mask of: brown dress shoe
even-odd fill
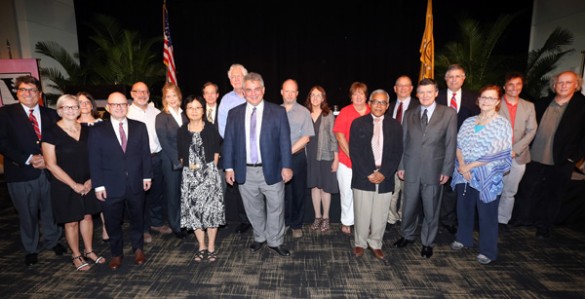
[[[112,257],[109,264],[109,268],[113,270],[116,270],[120,268],[122,264],[122,256],[114,256],[116,257]]]
[[[357,257],[362,257],[364,254],[364,248],[360,247],[355,247],[353,250],[354,255]]]
[[[372,251],[374,255],[377,259],[383,260],[384,258],[384,254],[382,250],[380,249],[376,249],[370,248]]]
[[[135,252],[135,264],[140,265],[144,264],[146,262],[146,258],[142,250],[143,249],[137,249]]]

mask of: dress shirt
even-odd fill
[[[461,108],[461,100],[462,94],[461,96],[462,90],[463,89],[460,89],[456,91],[452,91],[449,89],[447,89],[447,104],[450,108],[451,107],[450,103],[454,92],[455,93],[456,93],[455,97],[457,105],[457,112],[458,114]],[[430,120],[430,115],[429,118]]]
[[[394,107],[393,113],[392,116],[395,120],[396,119],[398,108],[401,102],[402,104],[402,119],[398,120],[397,121],[401,123],[405,115],[405,113],[409,106],[412,98],[410,97],[407,98],[407,99],[400,101],[398,98]]]
[[[422,105],[419,107],[421,108],[419,118],[422,118],[422,116],[424,112],[425,108],[427,111],[428,123],[430,123],[432,115],[433,114],[437,104],[435,103],[437,102],[433,102],[430,106],[426,107]]]
[[[246,102],[245,98],[239,96],[235,91],[231,91],[223,96],[221,100],[218,108],[219,110],[217,118],[219,132],[221,137],[224,138],[225,129],[227,121],[228,113],[231,109]]]
[[[133,103],[133,104],[129,106],[127,116],[130,119],[136,120],[142,122],[146,125],[149,138],[150,151],[152,154],[160,152],[162,148],[156,134],[156,127],[155,125],[156,117],[161,111],[153,106],[155,105],[152,102],[147,105],[147,109],[145,110],[142,109]]]

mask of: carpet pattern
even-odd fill
[[[134,265],[129,243],[125,242],[125,257],[122,268],[113,272],[105,265],[95,265],[87,272],[75,272],[69,254],[59,257],[50,250],[44,250],[39,255],[39,264],[30,267],[24,266],[24,256],[19,236],[17,215],[5,191],[0,193],[0,297],[5,298],[336,298],[585,298],[585,236],[584,232],[565,227],[556,228],[551,239],[543,241],[534,238],[534,228],[515,228],[500,237],[498,260],[489,265],[480,265],[475,259],[477,252],[474,248],[454,252],[448,247],[454,236],[445,231],[440,231],[431,260],[420,257],[421,241],[400,249],[391,246],[399,237],[397,227],[385,235],[383,250],[386,256],[384,261],[378,261],[368,249],[362,258],[355,258],[352,253],[353,238],[339,233],[339,224],[333,224],[331,232],[311,232],[307,224],[303,229],[305,236],[294,240],[289,230],[284,243],[292,252],[292,257],[281,257],[265,246],[254,254],[248,249],[252,241],[252,231],[240,235],[233,232],[238,223],[232,223],[219,230],[217,244],[218,260],[214,263],[205,262],[198,264],[192,261],[197,244],[192,233],[186,240],[180,240],[171,235],[153,234],[153,242],[144,246],[147,262],[141,266]],[[94,250],[110,259],[109,246],[101,241],[99,217],[95,217]],[[129,227],[125,224],[126,236]]]

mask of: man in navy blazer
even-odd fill
[[[254,231],[254,241],[250,249],[255,252],[262,248],[265,241],[272,250],[283,256],[290,256],[290,251],[282,246],[285,232],[284,215],[284,184],[292,179],[292,157],[291,150],[290,129],[285,109],[275,104],[264,101],[263,97],[265,92],[264,81],[258,73],[249,73],[244,78],[244,93],[247,102],[235,107],[229,111],[224,135],[223,154],[226,182],[231,185],[236,181],[239,185],[239,189],[243,199],[245,209]]]
[[[58,241],[61,235],[61,230],[54,221],[50,195],[50,187],[40,145],[41,133],[53,127],[59,118],[56,112],[52,109],[41,106],[37,103],[41,95],[41,84],[37,79],[31,76],[23,76],[16,79],[17,97],[19,103],[3,106],[0,110],[0,152],[4,157],[4,169],[8,190],[12,201],[19,215],[19,222],[21,239],[26,253],[25,262],[26,266],[35,265],[38,261],[39,228],[39,213],[46,248],[52,248],[58,256],[67,251]],[[39,135],[35,133],[30,114],[34,115],[38,125]]]
[[[437,104],[444,105],[457,110],[457,129],[458,131],[462,124],[467,118],[479,114],[479,108],[476,103],[478,95],[476,93],[465,90],[462,87],[466,78],[465,71],[461,65],[453,64],[448,67],[444,78],[448,88],[440,91],[436,100]],[[456,204],[457,201],[456,193],[451,189],[450,181],[445,184],[443,191],[441,211],[440,222],[450,233],[455,234],[457,225]]]
[[[141,266],[146,260],[143,250],[144,237],[143,231],[145,192],[151,188],[152,169],[148,133],[144,123],[126,118],[128,107],[127,99],[122,93],[114,92],[108,98],[107,102],[111,116],[110,120],[103,125],[94,127],[90,132],[88,142],[92,184],[95,189],[96,195],[101,202],[107,231],[110,237],[110,244],[112,256],[109,267],[114,270],[121,266],[123,255],[123,240],[122,225],[124,218],[124,212],[126,205],[130,223],[132,248],[135,254],[135,263]]]

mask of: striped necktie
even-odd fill
[[[34,115],[34,113],[33,115],[34,109],[30,109],[29,120],[30,121],[37,136],[38,140],[41,140],[41,133],[37,119]]]

